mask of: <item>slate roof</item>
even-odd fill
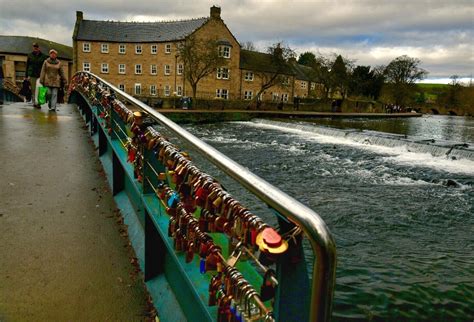
[[[179,21],[165,22],[124,22],[106,21],[84,20],[80,21],[77,37],[77,40],[117,42],[139,43],[148,42],[162,42],[180,40],[191,34],[209,20],[209,18],[204,17],[196,19]]]
[[[274,65],[272,59],[272,55],[270,54],[253,51],[247,50],[242,49],[240,53],[240,68],[242,69],[255,71],[262,72],[266,72],[273,73],[277,71],[278,67]],[[289,64],[287,65],[283,73],[289,75],[294,75],[295,73]]]
[[[72,61],[72,47],[61,44],[44,39],[34,37],[22,36],[8,36],[0,35],[0,53],[17,54],[22,54],[27,55],[32,52],[32,44],[35,42],[39,44],[41,51],[47,55],[50,49],[54,49],[58,51],[58,58]]]
[[[294,72],[295,72],[296,76],[296,78],[300,80],[311,81],[311,77],[312,70],[310,67],[303,65],[296,63],[298,62],[293,62],[291,65]]]

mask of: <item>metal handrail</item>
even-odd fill
[[[193,135],[163,115],[142,102],[122,91],[93,73],[85,72],[77,72],[88,74],[102,82],[112,90],[142,109],[173,133],[182,139],[200,152],[212,163],[247,189],[268,205],[300,226],[308,237],[315,255],[312,279],[310,321],[329,321],[331,317],[333,295],[335,283],[336,259],[336,249],[334,240],[327,226],[323,220],[317,213],[248,170],[214,148]]]

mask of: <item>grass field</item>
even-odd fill
[[[419,89],[425,93],[425,98],[428,100],[432,101],[436,101],[438,94],[445,91],[449,88],[450,85],[446,84],[425,83],[420,83],[416,85]]]
[[[438,84],[424,83],[420,83],[416,85],[421,89],[422,89],[426,92],[431,92],[435,91],[444,90],[448,89],[450,85],[446,84]]]

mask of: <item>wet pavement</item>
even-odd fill
[[[61,104],[57,113],[48,112],[46,108],[35,110],[30,104],[14,103],[0,107],[0,321],[136,321],[145,320],[146,308],[146,295],[143,283],[131,261],[132,254],[119,219],[115,205],[93,145],[79,113],[72,105]]]

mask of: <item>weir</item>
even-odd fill
[[[428,153],[436,157],[443,157],[469,160],[474,161],[474,147],[466,143],[453,142],[440,140],[417,138],[410,138],[403,135],[382,133],[374,131],[362,130],[351,130],[339,129],[327,127],[275,121],[259,119],[254,121],[260,124],[262,124],[309,132],[321,135],[343,138],[367,145],[382,146],[394,148],[404,148],[409,152]]]
[[[330,321],[335,281],[336,251],[333,238],[323,220],[313,211],[250,172],[159,113],[93,74],[81,72],[74,75],[70,90],[70,102],[77,105],[87,123],[117,203],[129,228],[129,235],[145,277],[146,284],[162,321],[188,320],[193,321],[219,321],[234,316],[257,321]],[[200,170],[188,153],[182,150],[161,133],[160,128],[186,143],[259,199],[276,214],[280,227],[275,230],[235,199],[212,177]],[[314,271],[308,275],[306,262],[302,254],[302,238],[307,238],[314,252]]]

